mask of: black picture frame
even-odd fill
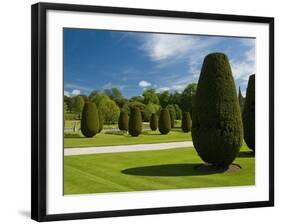
[[[32,44],[31,55],[32,63],[31,67],[32,83],[32,112],[31,116],[32,124],[32,137],[31,174],[32,178],[31,183],[31,218],[37,221],[69,220],[78,219],[108,217],[125,216],[155,214],[215,210],[262,207],[274,206],[274,18],[266,17],[261,17],[219,14],[202,13],[175,11],[111,7],[66,4],[44,3],[32,4],[32,14],[31,19],[32,31]],[[263,23],[269,25],[269,122],[269,200],[263,201],[236,203],[214,204],[190,206],[167,207],[106,211],[48,215],[46,212],[46,159],[46,130],[47,126],[46,117],[46,68],[46,12],[49,10],[57,10],[81,12],[94,12],[129,15],[139,15],[143,16],[185,18],[223,21],[246,22]]]

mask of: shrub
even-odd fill
[[[79,120],[79,115],[78,114],[68,113],[66,114],[64,114],[64,119],[67,120]]]
[[[81,113],[83,109],[84,105],[84,99],[81,95],[77,95],[79,96],[76,96],[72,98],[71,97],[72,107],[72,111],[76,113]]]
[[[129,130],[128,129],[128,123],[129,121],[128,122],[128,118],[129,120],[128,115],[126,111],[121,111],[118,122],[118,126],[120,130],[125,131]]]
[[[159,122],[159,130],[161,134],[165,134],[169,133],[169,132],[171,129],[171,121],[169,111],[167,109],[163,109],[160,111]]]
[[[129,134],[134,137],[137,137],[140,133],[141,135],[142,129],[142,120],[141,113],[139,109],[140,108],[134,107],[136,108],[132,108],[130,112],[129,123]]]
[[[99,129],[99,118],[97,109],[95,103],[87,102],[84,105],[82,113],[81,126],[81,130],[82,134],[86,137],[92,137],[98,133]]]
[[[100,103],[99,101],[99,106],[98,108],[101,112],[103,116],[105,124],[112,124],[117,123],[119,116],[120,110],[116,103],[112,100],[108,98],[104,97],[106,98],[101,99]]]
[[[171,128],[174,128],[175,117],[175,113],[174,109],[169,109],[169,113],[170,117]]]
[[[154,113],[153,113],[150,118],[150,127],[152,131],[153,131],[157,130],[158,126],[158,118],[156,114]]]
[[[196,92],[192,117],[192,137],[195,149],[203,161],[218,166],[225,167],[232,163],[237,155],[242,144],[243,138],[243,131],[240,110],[231,69],[227,56],[222,53],[213,53],[206,56],[203,63]]]
[[[248,83],[244,108],[242,116],[243,121],[244,133],[244,139],[248,147],[254,151],[255,149],[255,75],[251,75],[249,78]]]
[[[98,111],[99,121],[99,132],[98,130],[99,134],[101,132],[103,128],[103,124],[104,122],[102,113],[99,109]]]
[[[187,132],[186,133],[191,131],[192,122],[191,121],[191,117],[189,112],[184,112],[182,116],[182,128],[183,132]]]

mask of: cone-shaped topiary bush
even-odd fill
[[[156,114],[154,113],[153,113],[150,118],[150,127],[152,131],[153,131],[157,130],[158,126],[158,118]]]
[[[129,118],[127,112],[125,111],[121,111],[120,115],[119,116],[118,125],[119,129],[123,131],[127,131],[128,129]]]
[[[171,128],[174,128],[175,112],[171,109],[169,111],[170,118]]]
[[[99,110],[98,109],[99,123],[99,131],[98,132],[100,133],[102,131],[104,122],[103,120],[103,116],[101,111]]]
[[[98,133],[99,129],[99,118],[98,111],[96,107],[95,103],[90,102],[86,102],[84,105],[82,113],[81,126],[81,130],[82,134],[86,137],[92,137]]]
[[[183,132],[187,132],[186,133],[191,131],[192,121],[191,122],[191,117],[189,112],[184,112],[182,115],[182,128]]]
[[[137,137],[140,133],[141,135],[142,129],[142,120],[141,113],[139,109],[140,108],[132,108],[130,112],[129,123],[129,134],[134,137]]]
[[[248,147],[254,151],[255,149],[255,75],[251,75],[249,78],[248,83],[244,108],[242,116],[243,120],[244,134],[244,139]]]
[[[212,53],[205,57],[202,67],[195,97],[192,118],[192,137],[195,149],[203,161],[207,162],[216,166],[225,167],[232,163],[237,155],[242,144],[243,138],[243,129],[241,115],[234,82],[231,69],[228,58],[224,53]]]
[[[160,111],[159,120],[159,130],[161,134],[166,134],[170,132],[171,128],[171,121],[169,111],[167,109],[163,109]]]

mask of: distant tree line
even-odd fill
[[[75,119],[81,119],[81,115],[85,102],[94,102],[98,110],[102,114],[104,123],[107,124],[114,124],[118,122],[120,112],[123,111],[130,115],[132,109],[137,107],[140,111],[142,121],[149,122],[152,114],[156,114],[159,118],[161,109],[166,108],[169,112],[171,120],[182,120],[182,112],[190,112],[192,115],[192,109],[193,99],[196,92],[197,83],[191,83],[181,92],[173,92],[165,91],[158,93],[154,88],[148,89],[143,91],[142,95],[129,98],[124,97],[121,91],[117,88],[106,89],[101,91],[97,90],[93,90],[89,95],[90,96],[81,95],[69,97],[70,96],[64,96],[64,112],[66,120]],[[170,127],[173,127],[173,122]]]

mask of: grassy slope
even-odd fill
[[[136,144],[153,143],[160,143],[169,142],[184,141],[191,140],[191,133],[184,133],[179,130],[181,129],[173,129],[175,130],[166,135],[162,135],[157,131],[152,131],[144,133],[137,137],[132,137],[126,134],[124,135],[120,135],[108,134],[100,133],[93,137],[94,138],[74,137],[68,138],[64,138],[64,148],[79,147],[101,146],[124,145]]]
[[[235,161],[242,166],[242,170],[236,173],[222,174],[203,174],[195,170],[194,167],[202,162],[193,148],[183,148],[155,151],[134,152],[73,156],[69,156],[65,157],[64,166],[64,180],[65,194],[99,193],[104,192],[137,191],[163,189],[195,188],[206,187],[250,185],[255,184],[255,160],[248,152],[246,146],[243,146],[242,151]]]

